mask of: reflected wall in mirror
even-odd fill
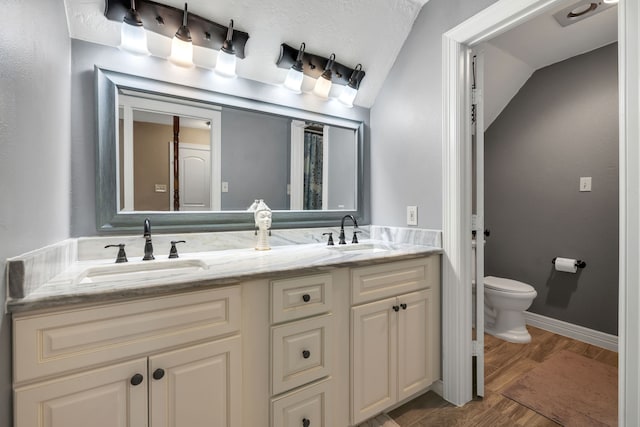
[[[144,211],[243,211],[256,199],[268,200],[273,210],[355,210],[357,206],[357,159],[358,145],[357,130],[221,105],[204,105],[167,98],[160,95],[121,89],[118,94],[119,114],[118,150],[119,206],[121,212]]]
[[[363,122],[258,101],[102,69],[95,67],[98,137],[96,175],[96,211],[98,230],[108,232],[136,231],[148,216],[157,229],[181,231],[249,229],[253,227],[253,217],[245,211],[257,199],[264,199],[274,211],[273,228],[333,226],[346,214],[354,214],[366,225],[368,214],[364,209],[364,178],[363,169],[364,149]],[[368,117],[367,112],[349,111],[355,117]]]

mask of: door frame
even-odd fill
[[[443,398],[457,405],[462,405],[472,399],[471,280],[471,173],[471,127],[468,118],[471,103],[469,65],[470,49],[558,5],[563,0],[500,0],[443,35],[442,66],[443,90],[443,244],[442,278],[443,282],[443,352],[447,357],[443,359]],[[626,331],[637,331],[640,326],[640,268],[637,261],[640,256],[640,123],[637,118],[640,114],[640,5],[635,1],[621,0],[618,5],[619,133],[619,319],[619,425],[636,425],[640,423],[639,391],[640,375],[640,336]]]

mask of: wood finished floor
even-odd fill
[[[618,353],[535,328],[528,325],[533,341],[529,344],[515,344],[506,342],[485,334],[485,395],[483,399],[477,399],[460,408],[450,404],[434,393],[429,392],[409,402],[388,414],[402,427],[448,426],[463,427],[552,427],[558,424],[527,408],[505,397],[501,393],[509,384],[560,350],[565,349],[602,362],[618,368]]]

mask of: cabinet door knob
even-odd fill
[[[309,427],[310,425],[310,420],[305,418],[303,418],[302,422],[302,426],[305,427]]]
[[[304,359],[308,359],[310,356],[310,351],[308,350],[303,350],[302,353],[302,355]]]
[[[137,374],[133,375],[130,381],[130,383],[134,386],[136,386],[142,383],[144,379],[143,375],[139,373],[135,373]]]
[[[159,380],[163,378],[165,373],[165,371],[161,368],[157,368],[153,373],[153,377],[155,380]]]
[[[305,302],[309,302],[311,298],[309,294],[304,294],[302,297],[303,301]]]
[[[392,307],[395,312],[398,312],[400,309],[400,307],[396,305],[395,305]]]
[[[406,303],[403,303],[401,304],[400,305],[403,310],[405,310],[407,309],[407,305]]]

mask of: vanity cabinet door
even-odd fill
[[[229,338],[197,345],[160,354],[149,358],[150,416],[150,427],[182,427],[187,426],[210,427],[241,427],[241,386],[242,382],[241,351],[241,339],[239,335]]]
[[[352,308],[352,423],[356,424],[381,412],[397,401],[397,378],[396,374],[397,358],[397,315],[393,308],[396,304],[396,298],[392,297],[376,302],[365,304]]]
[[[398,313],[398,400],[402,400],[427,387],[434,381],[432,349],[433,332],[431,290],[426,290],[403,295],[397,298],[398,304],[401,308]]]
[[[147,358],[142,358],[123,363],[64,377],[57,380],[20,387],[15,390],[15,403],[14,426],[19,427],[112,427],[145,426],[147,422]]]

